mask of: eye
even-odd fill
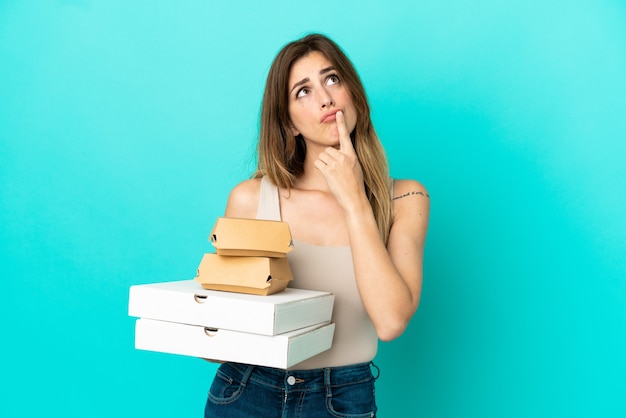
[[[334,74],[332,74],[328,76],[327,80],[327,84],[330,85],[336,84],[340,82],[338,75]]]
[[[304,96],[309,94],[310,92],[309,88],[305,87],[304,87],[299,90],[298,90],[296,94],[296,98],[299,98],[304,97]]]

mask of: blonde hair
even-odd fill
[[[288,85],[291,68],[296,61],[314,51],[320,52],[333,64],[350,93],[357,112],[357,122],[351,137],[357,156],[363,171],[365,190],[376,220],[381,237],[386,244],[392,221],[391,183],[386,155],[372,124],[370,114],[370,108],[362,82],[352,64],[340,47],[327,37],[319,34],[310,34],[283,47],[274,60],[268,74],[262,104],[260,134],[258,146],[258,165],[254,177],[267,176],[272,183],[279,187],[289,189],[293,186],[295,180],[303,173],[306,148],[303,138],[299,135],[295,138],[291,133],[290,128]]]

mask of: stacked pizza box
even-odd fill
[[[286,256],[293,246],[288,226],[285,222],[250,219],[218,218],[209,238],[217,252],[202,256],[196,279],[170,282],[136,285],[130,287],[129,315],[137,318],[135,332],[135,345],[138,349],[198,357],[218,361],[231,361],[287,369],[330,348],[334,332],[334,325],[331,321],[334,297],[331,293],[286,287],[293,278]]]

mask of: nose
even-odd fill
[[[332,98],[328,92],[325,92],[323,97],[322,98],[322,108],[328,108],[334,105],[334,102]]]

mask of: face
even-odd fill
[[[342,78],[329,60],[321,52],[313,51],[295,62],[291,69],[289,80],[289,114],[292,125],[291,130],[294,136],[301,134],[307,144],[307,149],[315,145],[319,145],[323,147],[338,146],[339,140],[335,113],[341,109],[344,114],[348,132],[352,132],[356,126],[357,114],[349,91]]]

